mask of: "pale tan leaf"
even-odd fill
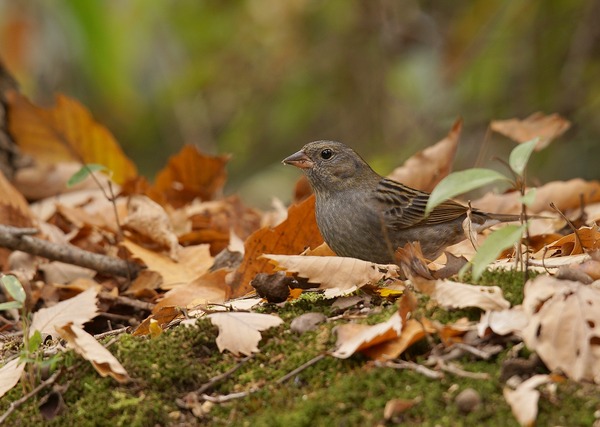
[[[30,328],[30,337],[37,330],[44,334],[49,334],[55,337],[57,336],[56,327],[60,327],[70,323],[78,327],[89,321],[98,315],[97,299],[98,293],[98,288],[91,288],[68,300],[62,301],[51,307],[47,308],[43,308],[33,314],[32,322]]]
[[[551,201],[560,210],[564,212],[571,209],[579,209],[582,200],[585,205],[600,201],[600,181],[586,181],[580,178],[576,178],[568,181],[552,181],[536,189],[535,197],[533,202],[528,208],[528,213],[538,213],[551,210],[550,205]],[[502,194],[488,193],[481,198],[472,202],[472,206],[487,212],[516,214],[520,212],[521,208],[521,194],[517,191]]]
[[[445,280],[430,281],[425,279],[413,278],[414,285],[417,290],[430,296],[438,302],[442,306],[448,308],[454,308],[477,307],[486,310],[501,310],[509,308],[510,304],[503,296],[502,289],[497,286],[480,286],[467,284]]]
[[[381,265],[357,259],[344,257],[285,255],[266,254],[262,257],[271,260],[278,270],[285,270],[289,272],[298,273],[299,277],[307,278],[311,283],[320,284],[319,289],[325,289],[325,296],[329,298],[350,293],[368,283],[375,283],[385,278],[398,277],[398,267],[394,265]]]
[[[14,387],[19,381],[26,365],[25,363],[21,362],[18,357],[10,361],[0,368],[0,398]]]
[[[525,284],[523,308],[530,321],[523,332],[525,344],[537,353],[550,370],[560,370],[576,381],[585,380],[600,384],[600,289],[594,285],[584,285],[579,282],[558,279],[545,275],[529,281]]]
[[[96,271],[87,268],[61,262],[57,261],[53,261],[39,265],[39,270],[43,272],[46,283],[53,284],[67,284],[77,279],[83,278],[90,279],[96,275]]]
[[[480,337],[484,337],[488,328],[494,333],[498,335],[507,335],[513,333],[520,334],[527,324],[527,318],[521,305],[504,310],[499,310],[487,311],[483,313],[477,327],[478,333]]]
[[[98,373],[103,377],[110,376],[120,383],[127,383],[130,379],[127,372],[115,357],[92,336],[79,327],[70,323],[61,327],[57,326],[56,330],[65,341],[79,354],[85,359],[91,362]]]
[[[335,357],[342,359],[348,358],[357,352],[396,338],[402,333],[402,321],[399,313],[395,312],[386,322],[380,323],[372,326],[355,324],[342,325],[336,328],[337,340],[336,345],[337,349],[331,354]]]
[[[166,290],[171,289],[177,286],[189,283],[203,274],[207,272],[212,265],[214,260],[210,254],[209,244],[190,246],[180,249],[179,254],[179,259],[177,262],[168,257],[145,248],[129,240],[120,243],[131,252],[134,257],[142,260],[149,270],[155,271],[162,275],[163,281],[161,288]]]
[[[521,426],[534,426],[538,412],[538,402],[540,393],[536,388],[551,381],[550,375],[535,375],[523,382],[514,390],[507,387],[503,388],[503,394],[505,399],[510,406],[513,414]]]
[[[229,312],[222,313],[213,313],[208,316],[213,324],[219,328],[219,334],[216,341],[218,347],[221,352],[227,350],[236,356],[241,354],[248,355],[259,351],[257,346],[262,337],[260,331],[281,325],[284,321],[276,316],[257,313]]]
[[[451,171],[454,158],[457,148],[462,127],[462,119],[456,120],[447,136],[437,143],[414,155],[405,162],[403,166],[397,168],[388,175],[388,178],[397,181],[414,188],[424,191],[431,192],[436,185]]]
[[[536,145],[536,151],[543,149],[554,139],[563,134],[571,125],[570,121],[555,113],[550,115],[546,115],[540,112],[535,112],[523,120],[519,119],[496,120],[492,121],[490,126],[493,131],[500,133],[512,139],[517,142],[522,143],[538,138],[540,138]]]
[[[174,232],[169,216],[163,207],[146,196],[138,195],[130,197],[128,214],[123,223],[123,228],[136,233],[145,238],[158,244],[163,247],[168,248],[170,258],[176,261],[178,258],[179,242],[177,237]]]

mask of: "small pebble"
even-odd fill
[[[476,407],[480,405],[481,401],[481,397],[477,391],[471,388],[466,388],[455,397],[455,402],[459,410],[464,413],[469,413],[473,411]]]
[[[310,313],[306,313],[299,316],[292,321],[290,327],[291,330],[299,334],[315,329],[318,324],[326,321],[327,317],[321,313],[312,312]]]

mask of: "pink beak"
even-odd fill
[[[297,167],[301,169],[308,169],[313,167],[314,165],[313,161],[302,151],[299,151],[286,158],[282,162],[283,164],[292,165]]]

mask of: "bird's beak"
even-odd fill
[[[312,168],[314,164],[312,160],[302,151],[298,151],[298,152],[286,158],[282,162],[283,164],[292,165],[297,167],[301,169],[307,169]]]

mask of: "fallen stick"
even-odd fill
[[[0,246],[12,250],[18,250],[36,256],[40,256],[53,261],[58,261],[91,269],[100,273],[134,279],[142,269],[140,265],[124,260],[87,251],[70,244],[58,244],[34,237],[30,235],[36,233],[37,229],[27,228],[22,228],[0,225]]]

